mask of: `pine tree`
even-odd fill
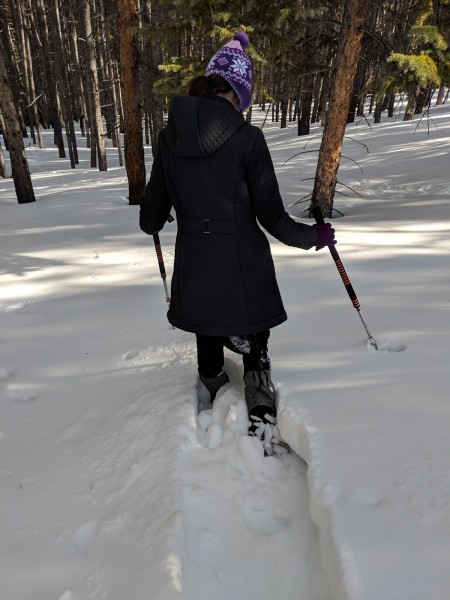
[[[319,206],[324,216],[331,217],[333,202],[342,147],[350,102],[361,46],[364,28],[367,17],[369,0],[348,0],[345,4],[333,79],[330,94],[330,100],[319,156],[311,205],[311,209]]]
[[[125,163],[128,177],[129,189],[129,204],[140,204],[145,192],[145,168],[142,123],[142,111],[139,68],[139,56],[137,40],[135,29],[138,25],[137,18],[137,7],[136,0],[118,0],[118,12],[120,51],[120,60],[124,118],[124,131]]]
[[[25,151],[22,135],[22,130],[16,106],[15,105],[11,88],[11,79],[7,72],[11,72],[11,66],[3,50],[2,44],[0,42],[0,106],[4,119],[4,125],[8,143],[12,173],[17,199],[20,204],[35,202],[35,197]]]

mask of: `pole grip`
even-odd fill
[[[339,254],[334,245],[329,245],[328,248],[332,256],[342,280],[349,296],[355,308],[359,311],[361,307],[358,299],[351,283],[340,258]],[[317,224],[326,224],[322,214],[320,207],[316,206],[311,211],[315,219]]]
[[[153,234],[154,243],[157,256],[158,263],[161,276],[164,281],[166,279],[166,275],[164,262],[161,247],[159,236],[158,232],[157,234]]]

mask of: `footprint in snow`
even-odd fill
[[[217,448],[221,445],[223,434],[222,427],[217,422],[213,422],[213,410],[209,409],[210,410],[204,410],[197,415],[197,438],[200,444],[205,447],[211,449]]]
[[[5,313],[14,311],[19,310],[26,307],[32,303],[34,301],[30,300],[24,300],[8,306],[0,310],[1,313]]]
[[[236,433],[246,435],[248,430],[248,418],[246,406],[244,401],[240,399],[239,392],[232,389],[227,389],[220,392],[214,402],[212,409],[202,411],[197,416],[197,433],[199,443],[210,449],[214,449],[220,446]]]
[[[263,534],[273,534],[284,528],[289,522],[293,516],[279,503],[275,502],[269,495],[266,497],[255,497],[253,494],[241,499],[240,504],[240,509],[247,527],[251,530]]]
[[[377,350],[381,352],[401,352],[407,349],[406,346],[397,342],[391,342],[386,339],[376,342],[376,349],[373,345],[368,339],[366,345],[367,349],[371,351]]]
[[[205,436],[206,440],[206,444],[209,449],[213,449],[217,448],[221,445],[222,439],[222,430],[220,426],[216,423],[212,423],[208,428]]]
[[[98,533],[100,527],[98,522],[92,521],[84,524],[76,531],[72,538],[73,540],[73,548],[72,553],[76,555],[80,555],[87,556],[92,544]]]
[[[7,399],[12,402],[23,403],[25,404],[30,403],[37,399],[39,396],[37,392],[32,390],[25,390],[20,388],[18,389],[8,389],[6,393]]]
[[[79,442],[89,438],[95,430],[98,422],[102,417],[94,411],[90,411],[84,415],[76,422],[71,424],[62,431],[58,437],[59,441],[66,442]]]
[[[0,380],[4,380],[10,377],[14,374],[14,371],[8,367],[4,366],[2,367],[0,367]]]
[[[67,590],[61,594],[58,599],[59,600],[78,600],[78,596],[76,596],[71,590]]]

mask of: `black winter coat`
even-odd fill
[[[295,222],[284,209],[269,151],[261,130],[246,123],[242,115],[225,99],[218,97],[174,97],[170,108],[168,125],[162,132],[140,213],[140,228],[149,235],[162,229],[173,205],[176,212],[178,228],[175,250],[175,260],[171,288],[171,301],[168,317],[171,324],[183,330],[206,335],[226,336],[256,333],[278,325],[287,319],[278,287],[269,243],[258,222],[271,234],[285,244],[306,249],[316,246],[317,234],[315,227]]]

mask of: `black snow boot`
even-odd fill
[[[220,388],[227,383],[228,383],[229,379],[228,375],[223,371],[214,377],[207,378],[199,374],[197,390],[198,406],[198,413],[212,408],[212,404]]]
[[[245,396],[250,422],[249,431],[249,435],[256,436],[263,440],[266,436],[266,426],[272,426],[276,424],[276,394],[274,385],[271,379],[271,375],[269,370],[263,370],[259,371],[249,371],[244,374]]]

